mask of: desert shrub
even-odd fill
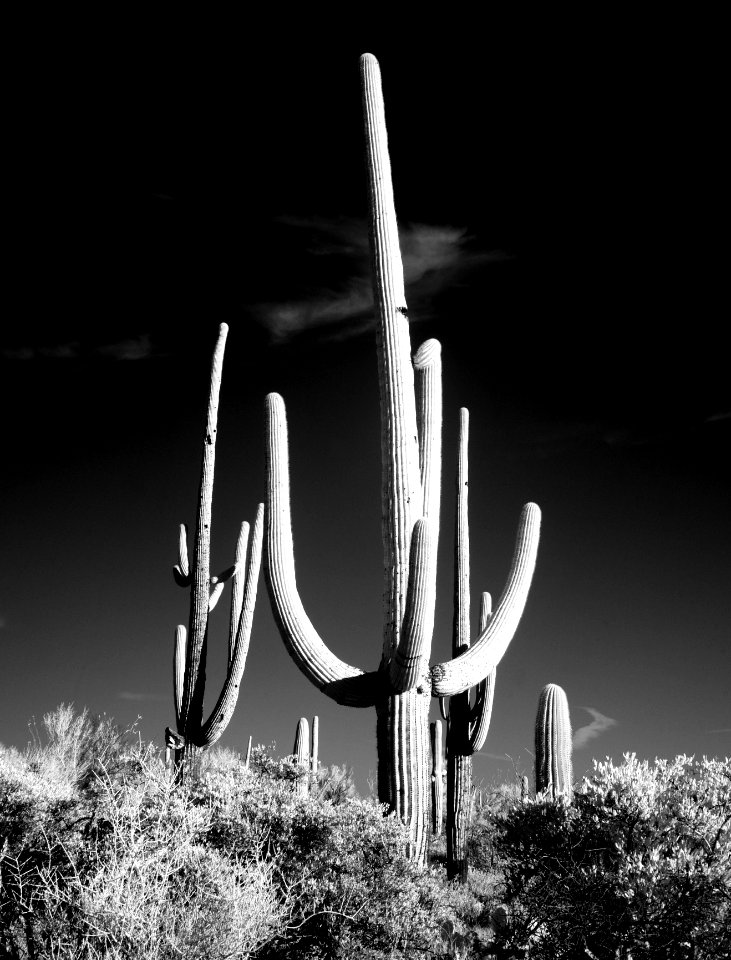
[[[680,757],[672,761],[641,762],[627,754],[622,765],[595,762],[594,773],[575,791],[572,803],[552,802],[541,797],[515,805],[509,813],[495,818],[495,843],[501,856],[505,879],[504,894],[510,909],[510,923],[502,937],[503,955],[542,958],[580,957],[613,958],[617,957],[716,960],[727,955],[731,896],[731,762]]]
[[[248,957],[278,929],[284,911],[271,866],[253,856],[242,862],[205,843],[214,811],[182,785],[176,783],[154,750],[139,743],[115,758],[110,776],[101,767],[92,779],[78,776],[79,763],[59,761],[58,740],[34,745],[24,756],[16,751],[0,751],[0,955],[22,958],[141,958],[157,960],[183,956],[193,958]]]

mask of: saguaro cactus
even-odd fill
[[[431,790],[432,836],[440,836],[443,822],[444,792],[443,741],[442,723],[439,719],[430,724],[432,760]]]
[[[177,626],[174,651],[174,693],[177,735],[166,729],[166,744],[174,747],[177,767],[200,751],[216,742],[226,728],[234,711],[248,653],[262,551],[264,504],[259,505],[250,544],[248,522],[241,525],[234,565],[217,576],[210,576],[210,545],[217,418],[223,359],[228,327],[225,323],[220,326],[212,361],[206,428],[203,451],[192,565],[188,561],[187,528],[181,524],[179,540],[179,561],[173,570],[177,585],[191,588],[189,627]],[[203,723],[203,710],[209,614],[214,608],[228,579],[232,581],[228,650],[228,670],[220,695],[208,719]]]
[[[535,730],[535,786],[536,794],[549,790],[554,799],[561,794],[570,800],[572,783],[572,737],[567,696],[563,689],[555,684],[548,684],[543,688],[539,700]]]
[[[447,722],[447,867],[448,878],[466,882],[468,870],[467,845],[472,799],[472,755],[483,747],[489,729],[495,688],[496,670],[493,666],[491,673],[476,686],[472,703],[469,689],[450,698],[448,714],[443,699],[439,705]],[[468,463],[469,413],[463,407],[460,412],[456,502],[455,573],[453,637],[453,655],[458,656],[470,648],[470,565],[468,509]],[[480,618],[480,632],[485,631],[491,616],[491,594],[484,592],[481,599]]]
[[[310,764],[312,774],[316,776],[318,772],[319,758],[319,718],[316,714],[313,718],[312,727],[312,740]]]
[[[309,724],[306,717],[302,717],[298,721],[293,752],[295,757],[299,772],[296,782],[295,792],[300,796],[307,796],[309,792],[310,750],[310,743]]]
[[[291,521],[286,415],[283,400],[277,393],[267,396],[267,498],[266,573],[273,609],[285,644],[298,666],[314,684],[336,701],[351,706],[377,707],[378,796],[410,826],[409,855],[421,863],[425,857],[429,812],[429,696],[453,696],[484,680],[501,659],[516,629],[526,601],[535,564],[541,513],[533,503],[522,510],[513,560],[507,583],[493,618],[470,649],[451,660],[429,668],[436,589],[436,565],[439,518],[441,448],[441,351],[438,343],[430,339],[417,350],[412,361],[378,61],[368,53],[360,58],[370,194],[370,236],[376,310],[381,410],[383,548],[385,582],[383,647],[379,668],[367,673],[340,660],[324,643],[307,615],[297,590]]]

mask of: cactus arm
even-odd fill
[[[233,658],[236,644],[244,598],[244,574],[250,528],[248,522],[242,522],[237,543],[235,557],[235,570],[232,583],[229,630],[228,661],[229,669]]]
[[[187,524],[179,524],[179,543],[178,547],[179,557],[179,562],[174,566],[173,571],[174,579],[178,586],[187,587],[191,585],[191,579],[189,569],[187,542]]]
[[[431,785],[432,789],[432,834],[437,837],[441,832],[443,820],[443,747],[442,722],[438,719],[430,724],[432,763]]]
[[[434,696],[451,696],[475,685],[497,666],[505,652],[516,630],[526,602],[535,566],[540,532],[540,509],[532,502],[523,507],[519,523],[515,549],[508,578],[496,610],[488,625],[468,651],[450,661],[432,667],[432,688]]]
[[[176,629],[174,652],[174,701],[177,731],[181,733],[185,724],[185,718],[182,714],[182,701],[185,671],[185,663],[187,632],[184,625],[178,625]]]
[[[496,678],[496,667],[489,674],[478,686],[475,704],[470,716],[469,746],[472,753],[479,751],[484,745],[490,725],[494,697]],[[481,599],[480,616],[480,634],[486,629],[492,616],[491,601],[491,596],[489,592],[483,592]]]
[[[460,408],[457,478],[455,564],[455,592],[453,634],[453,653],[456,657],[470,646],[470,566],[468,512],[468,459],[469,413],[466,408]]]
[[[437,535],[439,530],[442,456],[441,443],[442,408],[441,373],[441,345],[437,340],[429,339],[422,344],[414,355],[415,387],[417,422],[419,441],[419,464],[423,495],[422,506],[422,515],[429,520]]]
[[[382,502],[385,585],[384,660],[389,661],[397,649],[405,611],[411,535],[414,523],[421,514],[422,498],[414,385],[402,265],[400,253],[379,65],[375,57],[365,53],[360,60],[370,208],[369,226],[374,298],[378,320],[377,340],[382,432]]]
[[[251,545],[246,570],[244,596],[235,640],[233,656],[227,672],[223,687],[213,711],[201,730],[197,745],[207,747],[218,740],[230,721],[237,702],[240,684],[245,668],[251,634],[262,553],[264,505],[260,504],[258,509],[251,540]]]
[[[201,724],[205,683],[205,644],[207,629],[210,594],[210,535],[217,426],[217,418],[224,352],[228,328],[224,322],[220,327],[212,361],[205,437],[204,441],[193,556],[191,603],[182,709],[187,724],[199,729]]]
[[[428,656],[434,623],[435,597],[435,587],[430,578],[433,566],[432,556],[434,552],[431,525],[426,519],[419,519],[414,526],[410,556],[410,570],[404,623],[397,651],[389,665],[389,679],[394,692],[400,693],[428,682],[429,674]]]
[[[286,647],[295,663],[313,684],[338,702],[358,706],[373,706],[380,682],[376,674],[366,674],[336,657],[324,643],[306,613],[297,589],[292,534],[286,412],[283,398],[274,392],[266,397],[267,445],[266,578],[273,611]]]

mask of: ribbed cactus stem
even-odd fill
[[[218,408],[224,353],[228,327],[221,323],[212,361],[192,566],[189,565],[186,525],[179,526],[178,563],[174,568],[175,580],[180,586],[191,586],[190,626],[187,635],[184,626],[177,627],[174,657],[174,702],[178,735],[174,744],[178,769],[195,759],[197,751],[214,743],[226,729],[236,704],[249,646],[263,544],[264,505],[260,504],[250,543],[248,522],[241,525],[234,564],[217,575],[210,576],[210,535]],[[208,720],[203,724],[203,699],[205,690],[208,619],[229,579],[232,587],[226,679],[216,704]],[[166,731],[166,744],[174,740]]]
[[[174,651],[174,703],[177,729],[179,734],[183,734],[182,709],[182,702],[185,672],[186,666],[185,662],[187,639],[187,632],[184,625],[178,625],[176,629]]]
[[[494,667],[489,675],[477,685],[475,702],[470,714],[470,721],[469,742],[470,752],[474,754],[482,749],[489,731],[494,699],[496,680],[496,668]],[[491,593],[483,592],[481,597],[480,618],[480,634],[486,629],[492,614]]]
[[[311,765],[311,771],[313,775],[317,775],[319,762],[319,716],[315,715],[313,718],[312,727]]]
[[[472,762],[469,738],[470,710],[469,691],[465,690],[450,698],[447,742],[447,874],[449,879],[466,880],[468,868],[467,857],[467,839],[471,806]],[[456,489],[456,500],[454,574],[454,608],[452,654],[456,657],[468,650],[470,643],[470,587],[468,497],[468,448],[469,414],[463,407],[460,411]]]
[[[530,794],[529,783],[529,779],[527,775],[523,775],[521,779],[521,795],[520,793],[521,802],[526,802],[529,798]]]
[[[443,820],[444,792],[443,743],[443,726],[441,720],[435,720],[430,725],[432,762],[431,789],[432,835],[437,836],[441,835]]]
[[[537,795],[546,791],[554,798],[564,795],[567,799],[571,799],[572,779],[572,738],[568,702],[565,692],[561,687],[555,684],[548,684],[543,689],[539,699],[535,730],[535,787]]]
[[[199,729],[202,721],[206,658],[205,645],[206,641],[210,595],[209,580],[212,501],[217,430],[217,419],[224,352],[229,325],[222,323],[219,328],[219,332],[212,360],[208,404],[198,499],[198,508],[195,531],[193,558],[191,604],[182,710],[186,724]]]
[[[294,753],[299,772],[296,782],[296,792],[298,796],[307,796],[309,789],[310,751],[310,743],[309,724],[306,717],[301,717],[297,724],[294,748]]]

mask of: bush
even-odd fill
[[[575,792],[572,804],[530,799],[495,819],[495,845],[503,861],[506,899],[510,909],[510,926],[501,939],[505,955],[553,958],[586,956],[613,960],[617,957],[682,959],[727,957],[731,894],[731,762],[680,757],[673,761],[641,762],[629,754],[622,765],[595,762],[594,774]]]

